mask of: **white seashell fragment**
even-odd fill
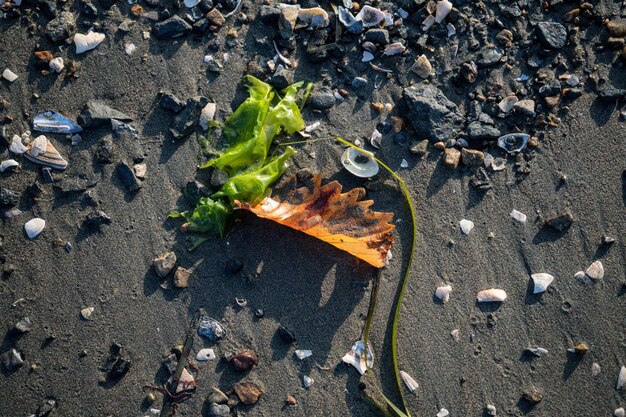
[[[495,406],[490,404],[489,403],[486,407],[487,411],[490,416],[496,416],[497,414],[497,410]]]
[[[9,69],[5,69],[2,75],[4,79],[10,82],[11,83],[17,80],[18,76]]]
[[[517,210],[513,209],[510,214],[511,217],[519,222],[524,223],[526,223],[527,219],[527,217],[524,213],[520,212]]]
[[[484,152],[484,166],[487,168],[491,167],[494,160],[494,157],[490,154],[488,152]]]
[[[303,360],[309,357],[313,354],[311,350],[305,350],[299,349],[294,352],[298,359]]]
[[[312,386],[314,382],[314,380],[310,377],[306,375],[304,375],[303,378],[303,384],[305,388],[308,388]]]
[[[216,103],[209,103],[202,109],[199,120],[199,124],[204,131],[208,130],[209,121],[213,120],[216,112]]]
[[[491,164],[492,169],[495,171],[500,171],[505,169],[506,167],[506,159],[498,157],[499,158],[494,158]]]
[[[470,220],[464,219],[462,219],[459,223],[461,230],[464,234],[468,235],[474,227],[474,222]]]
[[[413,393],[416,391],[419,386],[419,384],[407,373],[403,371],[400,371],[400,376],[410,392]]]
[[[307,133],[311,133],[318,129],[321,124],[319,121],[317,121],[312,124],[305,127],[305,132]]]
[[[604,270],[602,262],[598,260],[594,262],[589,266],[585,272],[586,277],[590,278],[592,280],[599,280],[603,278],[604,276]]]
[[[201,361],[207,361],[216,359],[216,356],[213,349],[207,348],[203,349],[202,349],[197,353],[196,358],[196,360]]]
[[[601,368],[599,364],[594,362],[592,365],[591,369],[591,373],[594,377],[600,374],[601,370]]]
[[[45,135],[40,135],[32,141],[30,145],[30,149],[28,152],[31,156],[36,157],[40,155],[45,153],[48,145],[48,140]]]
[[[447,36],[450,37],[454,36],[456,33],[456,29],[454,25],[450,23],[448,23],[447,26]]]
[[[188,372],[186,368],[183,368],[183,371],[178,381],[176,389],[176,394],[181,392],[186,391],[195,387],[195,379],[192,374]]]
[[[41,233],[45,227],[46,221],[40,218],[34,218],[25,223],[24,228],[27,235],[29,239],[33,239],[37,237]]]
[[[12,139],[11,145],[9,147],[9,151],[15,154],[21,155],[22,154],[29,150],[28,149],[24,144],[23,146],[22,140],[19,135],[14,135]]]
[[[411,70],[421,78],[427,78],[431,75],[432,71],[432,66],[428,58],[424,55],[420,55],[422,56],[418,57],[414,64],[412,65]]]
[[[622,366],[619,373],[617,382],[616,387],[617,390],[621,389],[626,381],[626,367]]]
[[[371,347],[368,342],[368,348],[369,349],[364,349],[364,343],[360,340],[354,344],[349,352],[345,354],[342,360],[345,363],[354,366],[362,376],[366,371],[367,369],[373,367],[373,355]],[[365,357],[367,355],[367,360]]]
[[[451,11],[453,6],[451,2],[447,0],[441,0],[437,2],[435,18],[435,22],[437,23],[441,23],[448,15]]]
[[[519,101],[517,97],[515,95],[511,95],[506,97],[502,100],[499,102],[498,106],[502,112],[507,113],[509,113],[512,109],[515,104]]]
[[[443,408],[437,413],[436,417],[446,417],[450,414],[448,410],[444,408]]]
[[[386,56],[390,56],[397,55],[403,53],[406,49],[406,48],[403,44],[399,42],[396,42],[391,44],[386,47],[384,53],[382,54]]]
[[[400,166],[401,168],[405,168],[405,169],[409,167],[409,164],[407,160],[406,159],[402,159]]]
[[[457,342],[460,340],[460,329],[453,329],[450,333],[451,337]]]
[[[362,62],[369,62],[373,60],[374,59],[374,55],[370,52],[368,51],[364,51],[363,53]]]
[[[422,23],[422,31],[428,31],[435,23],[435,16],[430,15],[426,17]]]
[[[619,407],[621,408],[617,408],[614,412],[614,417],[624,417],[626,414],[626,412],[623,407]]]
[[[184,0],[184,3],[187,8],[192,8],[199,4],[200,2],[200,0]]]
[[[86,320],[89,320],[92,314],[95,309],[94,307],[89,307],[82,309],[80,312],[81,316]]]
[[[364,5],[355,17],[356,21],[362,21],[364,27],[368,28],[376,26],[380,24],[384,20],[386,20],[386,13],[378,9],[372,7],[368,5]]]
[[[341,159],[344,168],[357,177],[368,178],[375,176],[379,170],[379,164],[373,159],[371,154],[362,152],[349,146],[344,152]]]
[[[126,54],[128,55],[132,55],[135,51],[137,48],[135,44],[131,43],[127,44],[125,44],[125,48],[124,49]]]
[[[97,47],[105,38],[105,34],[94,32],[90,32],[86,35],[78,33],[74,36],[74,42],[76,46],[76,53],[80,54],[93,49]]]
[[[376,129],[375,128],[370,138],[370,143],[374,148],[379,149],[381,145],[382,138],[382,134]]]
[[[534,285],[533,293],[536,294],[545,292],[554,279],[552,275],[545,273],[537,273],[531,275]]]
[[[0,164],[0,173],[4,171],[13,167],[19,166],[19,163],[13,159],[9,159],[9,160],[2,161]]]
[[[50,71],[55,73],[59,73],[63,70],[64,66],[64,61],[62,57],[57,57],[52,59],[49,63],[49,67]]]
[[[443,303],[446,303],[449,299],[449,295],[453,288],[449,285],[446,286],[438,287],[435,292],[435,296],[440,299]]]
[[[315,7],[311,8],[300,8],[298,14],[298,18],[309,27],[312,29],[318,29],[323,27],[327,27],[330,23],[330,19],[328,14],[325,10],[320,7]]]
[[[504,290],[500,289],[491,288],[486,290],[480,291],[477,295],[477,302],[502,302],[506,300],[507,296],[506,292]]]

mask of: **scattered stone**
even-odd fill
[[[417,59],[413,65],[412,64],[411,70],[417,75],[422,78],[426,79],[431,75],[432,71],[432,66],[428,58],[424,55],[420,55]]]
[[[238,398],[243,404],[250,405],[254,404],[261,398],[264,393],[260,386],[252,382],[241,382],[233,385],[233,388]]]
[[[477,56],[476,63],[479,68],[486,68],[494,66],[498,64],[502,59],[504,55],[503,51],[497,48],[493,47],[486,47],[480,51]]]
[[[403,95],[409,109],[409,114],[407,118],[410,120],[417,134],[423,137],[427,137],[432,141],[443,141],[456,136],[464,122],[464,118],[460,112],[457,106],[446,97],[443,92],[433,85],[427,84],[420,84],[403,89]]]
[[[82,309],[80,312],[81,315],[84,320],[89,320],[95,309],[94,307],[89,307]]]
[[[552,275],[545,273],[536,273],[531,275],[533,282],[534,286],[533,290],[533,294],[537,294],[545,292],[554,279]]]
[[[535,115],[535,101],[531,99],[524,99],[526,100],[521,100],[517,102],[513,105],[513,109],[516,113],[531,117]]]
[[[622,37],[626,36],[626,19],[621,19],[617,18],[619,19],[614,19],[608,22],[606,26],[607,29],[613,37]]]
[[[365,42],[366,41],[374,43],[372,44],[385,45],[389,44],[389,31],[385,29],[375,28],[376,29],[371,29],[366,32],[364,38]]]
[[[215,8],[212,9],[212,10],[207,13],[206,17],[208,20],[210,24],[210,30],[214,31],[217,30],[222,27],[225,23],[225,19],[220,11]]]
[[[2,363],[6,370],[10,372],[17,368],[21,367],[25,363],[20,352],[13,348],[8,351],[3,353],[0,357]]]
[[[174,267],[176,263],[177,258],[174,252],[165,252],[156,257],[153,261],[153,265],[156,272],[159,277],[163,279],[167,277]]]
[[[414,144],[410,149],[411,153],[420,156],[426,155],[428,152],[428,147],[429,141],[427,140],[423,140]]]
[[[235,370],[239,372],[242,372],[251,368],[258,363],[258,358],[254,351],[250,350],[245,350],[235,354],[230,360],[230,362]]]
[[[132,118],[110,107],[101,101],[95,100],[90,100],[82,111],[78,118],[78,122],[82,128],[93,127],[98,127],[115,120],[123,122],[129,122],[133,120]]]
[[[68,11],[63,11],[55,18],[49,21],[46,27],[46,34],[52,42],[60,42],[71,36],[76,28],[76,22],[74,14]]]
[[[230,410],[229,406],[225,404],[211,403],[209,407],[208,417],[229,417],[230,415]]]
[[[470,220],[464,219],[462,219],[459,223],[462,232],[466,235],[468,235],[474,227],[474,222]]]
[[[484,153],[480,151],[476,150],[463,148],[461,152],[462,156],[462,161],[464,165],[472,167],[479,167],[483,165],[484,159]]]
[[[475,121],[470,123],[467,127],[466,131],[469,139],[475,141],[491,140],[495,139],[499,137],[501,133],[497,128],[491,125],[486,124],[479,121]]]
[[[139,164],[135,164],[133,167],[134,172],[137,177],[138,178],[142,180],[145,179],[147,170],[147,166],[144,162]]]
[[[14,206],[18,204],[20,198],[20,194],[7,188],[0,187],[0,206],[9,207]]]
[[[327,110],[332,108],[335,104],[336,100],[334,94],[330,89],[326,88],[322,88],[311,93],[307,103],[313,108],[319,110]]]
[[[570,227],[574,220],[574,216],[568,208],[564,210],[550,215],[546,217],[544,221],[544,225],[549,227],[557,231],[562,232]]]
[[[201,349],[197,354],[196,356],[196,360],[201,361],[207,361],[216,359],[216,356],[213,349],[207,348],[203,349]],[[211,401],[214,402],[220,403],[219,401]],[[225,396],[226,400],[228,399]]]
[[[455,148],[446,148],[444,152],[444,163],[448,168],[455,169],[457,168],[461,159],[461,152]]]
[[[594,281],[598,281],[604,277],[604,270],[602,262],[598,260],[594,262],[589,266],[585,272],[585,276]]]
[[[175,272],[173,282],[174,282],[174,286],[178,288],[185,288],[188,286],[189,276],[190,278],[192,272],[191,270],[180,267],[178,267]]]
[[[286,5],[280,8],[280,14],[278,24],[281,36],[284,39],[289,39],[294,35],[294,31],[299,12],[299,7],[291,5]]]
[[[616,385],[616,389],[619,390],[623,387],[626,382],[626,367],[622,366],[618,375],[618,377]]]
[[[183,110],[185,106],[185,102],[182,101],[176,97],[176,96],[169,92],[161,92],[160,106],[164,109],[172,112],[177,113]]]
[[[28,317],[24,317],[16,323],[13,327],[13,331],[20,334],[24,334],[29,332],[33,329],[33,325],[31,321]]]
[[[126,160],[122,160],[118,165],[116,169],[121,182],[130,192],[135,192],[142,188],[142,184],[135,174],[134,171]]]
[[[296,341],[296,337],[295,333],[291,330],[281,325],[278,329],[277,332],[283,342],[284,342],[288,344],[294,343]]]
[[[619,407],[621,408],[617,408],[614,412],[614,417],[622,417],[626,416],[626,412],[623,407]]]
[[[362,77],[356,77],[352,80],[351,84],[352,88],[356,90],[362,90],[366,88],[368,84],[368,82],[366,78]]]
[[[309,388],[314,384],[314,379],[308,376],[309,375],[304,375],[303,378],[303,383],[304,387],[308,389]]]
[[[535,405],[541,402],[543,398],[543,394],[538,390],[534,388],[531,388],[523,393],[522,398],[525,401],[531,404],[531,405]]]
[[[192,29],[191,25],[184,20],[180,17],[176,15],[156,24],[153,29],[152,33],[159,39],[169,39],[181,36],[183,35]]]
[[[188,99],[185,108],[174,117],[173,126],[169,129],[171,134],[173,135],[175,139],[182,139],[190,135],[195,129],[198,124],[202,110],[208,103],[208,98],[197,96]]]
[[[553,22],[539,22],[536,27],[536,33],[539,40],[543,45],[543,46],[554,49],[560,49],[565,46],[567,39],[567,30],[563,25]]]
[[[105,212],[101,210],[97,210],[92,212],[87,215],[84,221],[85,227],[92,229],[100,229],[103,225],[111,224],[111,219]]]
[[[113,140],[109,137],[104,137],[100,142],[96,148],[94,152],[94,157],[98,163],[108,164],[113,162],[114,151],[113,148]]]
[[[225,328],[216,320],[208,316],[203,316],[200,321],[198,329],[198,334],[208,339],[209,341],[214,342],[226,336],[227,332]]]

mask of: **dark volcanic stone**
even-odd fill
[[[20,196],[18,193],[6,188],[0,187],[0,206],[16,206],[19,201]]]
[[[409,110],[408,118],[419,136],[427,137],[432,141],[443,141],[456,136],[464,123],[464,118],[457,106],[446,97],[443,92],[433,85],[423,84],[404,88],[403,95]]]
[[[200,9],[205,13],[209,12],[214,6],[214,4],[213,0],[201,0],[199,4]]]
[[[369,29],[365,34],[364,40],[371,42],[375,44],[385,45],[389,44],[389,34],[388,30],[384,29]]]
[[[574,216],[569,209],[567,209],[560,212],[547,216],[543,223],[547,226],[557,231],[562,232],[570,227],[574,220]]]
[[[132,118],[117,110],[110,107],[102,101],[94,100],[90,100],[83,109],[78,118],[78,122],[83,128],[92,127],[97,127],[105,124],[109,122],[113,119],[124,122],[129,122],[133,120]]]
[[[163,109],[171,111],[177,113],[181,111],[185,107],[185,103],[173,94],[169,92],[162,92],[161,94],[160,105]]]
[[[104,212],[100,210],[88,214],[84,221],[84,225],[88,228],[95,229],[99,229],[103,225],[111,223],[111,218]]]
[[[177,139],[181,139],[189,135],[193,132],[197,125],[202,108],[209,102],[207,98],[199,96],[188,99],[185,108],[175,116],[172,128],[170,128],[170,133]]]
[[[292,343],[296,341],[296,337],[294,332],[291,330],[281,325],[278,329],[277,333],[280,337],[285,343]]]
[[[5,352],[0,356],[0,360],[7,371],[11,371],[24,365],[24,361],[20,352],[15,349],[12,349],[6,352]]]
[[[321,89],[313,92],[310,96],[308,100],[308,104],[315,109],[320,110],[327,110],[331,108],[335,105],[335,99],[334,94],[330,90],[326,88]]]
[[[278,90],[282,90],[286,88],[294,82],[293,72],[283,67],[279,67],[276,71],[270,78],[269,83],[273,86]]]
[[[102,163],[109,164],[107,163],[112,163],[113,153],[113,142],[111,138],[103,138],[100,143],[97,147],[94,154],[97,162]]]
[[[539,88],[539,94],[543,97],[550,97],[559,95],[561,92],[561,85],[559,81],[557,80],[551,80]]]
[[[536,33],[539,40],[546,48],[559,49],[565,46],[567,39],[567,30],[563,25],[553,22],[539,22],[536,27]]]
[[[493,126],[488,125],[477,121],[470,123],[467,127],[467,135],[470,140],[489,140],[498,138],[502,134],[499,130]]]
[[[46,34],[51,41],[55,42],[59,42],[71,36],[76,27],[76,22],[75,17],[72,12],[64,11],[59,14],[59,16],[50,21],[46,26]]]
[[[196,21],[193,25],[193,30],[199,32],[203,33],[208,31],[210,26],[210,22],[207,19],[203,18]]]
[[[142,183],[136,176],[131,166],[125,161],[121,161],[118,165],[116,170],[122,183],[129,191],[134,192],[138,190],[142,187]]]
[[[243,263],[240,259],[236,258],[232,258],[227,261],[226,266],[225,268],[228,273],[235,274],[241,271],[243,267]]]
[[[192,29],[191,25],[190,25],[184,20],[176,15],[166,20],[158,23],[153,27],[153,32],[156,37],[160,39],[167,39],[176,37],[181,36]]]
[[[501,60],[503,56],[503,52],[497,48],[484,48],[479,52],[476,60],[476,64],[481,68],[491,67],[498,64]]]
[[[352,80],[351,84],[352,88],[356,90],[361,90],[367,87],[368,82],[366,78],[362,77],[356,77]]]
[[[622,89],[614,87],[609,85],[599,90],[598,95],[600,99],[606,102],[615,102],[622,99],[626,96],[626,89]]]
[[[112,368],[108,374],[108,379],[114,381],[120,380],[129,370],[131,365],[131,361],[129,357],[119,356],[114,363]]]
[[[272,25],[277,23],[280,16],[280,11],[278,8],[267,5],[262,5],[259,16],[262,22],[266,24],[272,24]]]
[[[96,18],[98,15],[98,10],[94,4],[88,1],[83,4],[81,11],[83,16],[90,18]]]
[[[56,0],[39,0],[37,3],[38,8],[44,15],[46,17],[49,19],[53,19],[56,17],[57,9]]]

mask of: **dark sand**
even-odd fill
[[[229,335],[214,347],[219,358],[240,349],[255,349],[260,365],[245,375],[236,374],[224,360],[199,364],[197,394],[178,408],[178,416],[205,416],[212,385],[227,390],[240,379],[260,383],[267,393],[255,407],[236,407],[239,416],[378,416],[359,396],[360,375],[340,359],[360,335],[369,300],[369,289],[354,283],[371,280],[376,271],[345,254],[296,232],[245,214],[225,238],[212,240],[193,253],[187,253],[178,222],[165,219],[170,211],[184,207],[179,188],[195,176],[195,166],[203,160],[194,138],[177,143],[166,133],[173,116],[157,106],[158,90],[168,89],[182,99],[201,94],[218,103],[218,120],[223,120],[246,95],[240,81],[259,38],[276,30],[257,23],[241,30],[239,42],[220,76],[208,73],[202,61],[206,40],[192,36],[172,41],[143,40],[141,32],[149,25],[140,19],[129,34],[110,36],[95,50],[77,57],[81,67],[79,79],[67,82],[62,76],[41,76],[32,67],[32,52],[38,40],[16,23],[0,22],[0,67],[10,67],[21,76],[13,85],[2,81],[0,95],[11,103],[5,113],[15,118],[7,127],[11,135],[26,130],[34,115],[49,108],[74,118],[89,99],[101,99],[135,118],[147,156],[148,174],[142,190],[131,196],[120,183],[114,166],[93,162],[92,151],[101,138],[111,134],[109,126],[84,132],[82,143],[72,148],[62,135],[47,135],[70,163],[63,176],[83,175],[100,179],[93,191],[113,223],[92,234],[80,226],[89,210],[80,193],[65,195],[48,184],[35,205],[22,200],[24,214],[0,225],[6,264],[16,270],[0,282],[0,317],[5,330],[26,315],[34,322],[34,330],[18,339],[6,332],[1,351],[17,346],[25,355],[26,367],[0,376],[0,416],[31,416],[48,397],[57,400],[59,416],[146,416],[143,385],[161,383],[163,355],[183,340],[195,312],[201,307],[225,324]],[[482,416],[486,405],[493,404],[503,416],[610,416],[617,407],[626,406],[626,397],[614,388],[620,367],[626,364],[624,273],[625,200],[626,196],[624,127],[614,106],[597,101],[591,92],[573,103],[561,126],[548,131],[536,150],[528,177],[515,176],[512,157],[504,171],[492,174],[494,189],[484,197],[468,184],[472,174],[468,169],[450,170],[443,165],[440,151],[430,148],[430,154],[420,159],[388,138],[377,155],[400,173],[409,186],[417,211],[417,248],[398,333],[400,365],[421,384],[416,395],[407,395],[413,415],[433,416],[444,406],[455,416]],[[375,373],[395,400],[390,359],[390,310],[408,257],[411,235],[409,214],[397,185],[388,177],[381,191],[368,192],[378,211],[394,211],[398,225],[391,264],[384,272],[372,341],[376,354]],[[401,89],[392,81],[362,100],[353,95],[326,115],[306,110],[305,121],[323,123],[318,136],[339,135],[351,140],[367,138],[382,117],[370,111],[369,100],[399,102]],[[301,147],[290,172],[306,167],[342,182],[347,189],[363,183],[340,168],[341,147],[329,141]],[[170,249],[177,253],[180,265],[194,270],[187,290],[163,290],[151,267],[153,256]],[[132,368],[118,384],[99,386],[100,368],[114,340],[131,352]],[[19,172],[1,175],[1,185],[21,192],[41,176],[37,165],[24,160]],[[535,218],[569,207],[577,220],[566,233],[547,232]],[[280,323],[297,332],[297,348],[312,350],[314,355],[301,363],[275,333]],[[334,77],[334,64],[308,65],[303,57],[294,79]],[[491,287],[506,289],[509,299],[499,307],[476,305],[476,292]],[[575,280],[573,275],[598,258],[607,272],[595,286]],[[529,273],[548,272],[556,278],[543,296],[533,296]],[[31,242],[23,232],[23,223],[35,215],[46,219],[46,230]],[[519,401],[523,392],[534,386],[543,392],[544,400],[532,410]],[[453,286],[450,301],[444,306],[433,299],[434,288],[445,282]],[[225,262],[233,256],[244,259],[244,271],[233,276],[224,272]],[[565,349],[582,340],[592,348],[584,357],[569,356]],[[521,353],[528,346],[542,346],[550,353],[528,361]],[[462,235],[457,224],[464,217],[477,224],[469,236]],[[508,216],[513,208],[529,215],[527,224],[517,223]],[[133,41],[139,49],[130,57],[123,53],[123,43]],[[79,318],[81,308],[95,306],[91,321]],[[124,143],[116,142],[116,161],[128,155]],[[54,240],[70,241],[74,248],[68,255]],[[233,308],[234,297],[247,298],[248,308]],[[270,60],[272,52],[265,41],[257,52]],[[302,375],[309,375],[316,381],[310,389],[303,388]],[[611,247],[599,245],[604,234],[617,239]],[[297,407],[284,407],[287,394],[298,399]],[[598,362],[603,371],[592,379],[591,363]],[[254,319],[253,310],[264,308],[265,318]],[[375,76],[359,62],[354,70]],[[458,342],[449,335],[452,329],[461,329]],[[122,18],[114,14],[108,25],[118,25]],[[398,169],[403,157],[409,161],[409,169]],[[257,279],[245,278],[260,269]],[[227,27],[217,37],[223,43]],[[204,345],[197,338],[194,352]]]

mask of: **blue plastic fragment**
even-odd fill
[[[208,339],[209,341],[214,342],[226,336],[226,329],[216,320],[208,316],[203,316],[200,321],[198,329],[198,334]]]
[[[83,130],[77,123],[58,113],[53,111],[47,111],[36,116],[33,121],[33,129],[41,132],[60,133],[77,133]]]

